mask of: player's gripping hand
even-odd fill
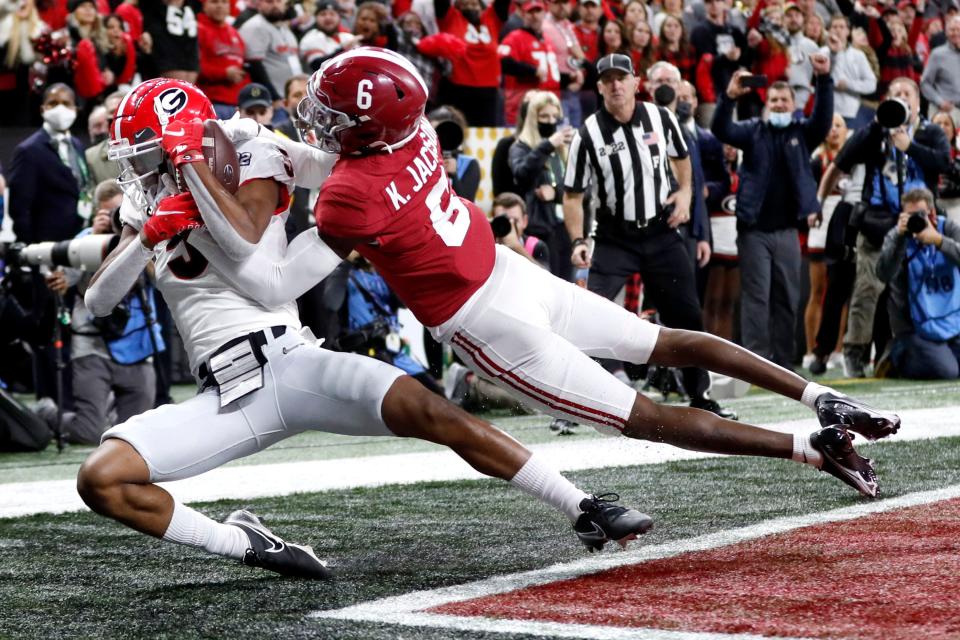
[[[189,192],[163,198],[159,203],[156,211],[149,217],[141,230],[141,240],[146,247],[151,248],[158,243],[171,238],[185,231],[202,227],[203,223],[198,207]]]
[[[189,121],[176,121],[167,125],[162,136],[162,145],[176,168],[188,163],[205,161],[202,150],[204,123],[200,119]]]

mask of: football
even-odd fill
[[[231,194],[235,194],[239,186],[239,169],[238,158],[235,146],[219,124],[217,120],[210,119],[205,122],[202,143],[202,150],[208,166],[218,180]]]

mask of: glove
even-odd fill
[[[203,227],[203,222],[198,208],[190,193],[184,193],[176,195],[165,197],[158,204],[156,211],[148,218],[141,230],[151,247],[162,241],[168,240],[185,231]]]
[[[194,162],[201,162],[205,160],[202,150],[204,123],[198,119],[191,121],[176,121],[169,124],[165,127],[161,143],[164,150],[169,156],[175,167],[179,167],[184,164]]]
[[[240,116],[238,111],[233,117],[220,123],[223,130],[235,145],[239,145],[241,143],[259,136],[263,132],[269,131],[262,127],[252,118],[245,118]]]

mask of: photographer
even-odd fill
[[[891,353],[891,362],[901,377],[919,379],[955,379],[960,377],[960,226],[936,212],[933,193],[925,188],[910,190],[903,198],[903,209],[898,218],[896,226],[886,234],[876,269],[877,278],[889,284],[888,312],[894,337]]]
[[[541,267],[550,270],[550,251],[548,245],[536,237],[525,234],[529,219],[525,203],[517,194],[506,192],[501,194],[494,200],[493,217],[491,221],[491,227],[497,243],[502,244]]]
[[[820,193],[831,193],[843,173],[851,174],[857,165],[864,165],[866,170],[861,203],[854,209],[850,223],[859,233],[856,243],[857,264],[854,288],[849,307],[846,333],[844,337],[844,365],[846,376],[864,377],[872,340],[876,305],[885,285],[876,277],[876,265],[885,234],[894,226],[901,211],[900,194],[923,186],[935,194],[940,174],[949,169],[950,155],[949,144],[942,130],[920,116],[920,95],[917,83],[907,78],[898,78],[891,82],[887,99],[879,106],[876,120],[852,135],[824,176]]]
[[[355,252],[348,257],[350,264],[347,278],[345,307],[346,313],[345,331],[335,340],[333,346],[335,350],[357,353],[369,356],[398,367],[432,391],[442,396],[444,391],[423,365],[412,357],[405,349],[399,333],[400,327],[398,312],[401,303],[382,277],[363,257]]]
[[[725,93],[719,99],[712,129],[718,140],[744,150],[736,206],[738,251],[741,269],[741,336],[746,348],[788,369],[793,366],[796,317],[800,295],[801,257],[797,226],[817,221],[821,208],[816,198],[817,188],[809,162],[810,152],[822,142],[830,130],[833,112],[833,85],[830,73],[830,59],[822,55],[813,55],[811,60],[816,76],[815,102],[810,119],[795,117],[796,106],[793,89],[785,82],[774,82],[767,91],[766,104],[767,118],[733,122],[734,102],[751,91],[753,76],[743,71],[735,72]]]
[[[47,288],[63,296],[73,285],[79,293],[74,302],[71,318],[72,343],[71,358],[73,388],[76,415],[64,425],[67,441],[76,444],[99,444],[102,432],[110,426],[108,396],[112,391],[115,397],[118,423],[154,407],[156,378],[151,357],[164,349],[159,327],[153,319],[153,287],[144,276],[117,309],[111,317],[95,318],[84,305],[83,296],[92,274],[72,268],[51,272],[47,279]],[[114,181],[105,181],[99,184],[95,192],[96,213],[90,227],[78,234],[77,238],[92,234],[114,234],[119,232],[114,223],[114,213],[122,201],[122,193]]]
[[[475,199],[480,184],[480,165],[476,158],[462,153],[462,146],[467,130],[467,122],[463,114],[456,108],[449,106],[441,106],[429,113],[428,118],[437,133],[444,160],[444,167],[453,189],[458,195],[471,201]]]

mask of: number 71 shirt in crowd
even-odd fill
[[[508,124],[516,123],[517,114],[524,94],[528,91],[534,89],[553,92],[559,97],[561,79],[557,56],[553,44],[542,36],[523,28],[510,32],[503,40],[497,49],[500,59],[508,59],[515,64],[504,66],[505,117]]]
[[[356,241],[355,249],[375,266],[395,293],[425,326],[438,326],[453,316],[492,273],[495,256],[495,245],[490,226],[483,212],[474,204],[457,196],[451,189],[443,167],[442,154],[434,131],[427,120],[422,120],[419,131],[412,140],[392,153],[379,153],[363,156],[342,155],[320,191],[315,208],[315,215],[321,236]]]

